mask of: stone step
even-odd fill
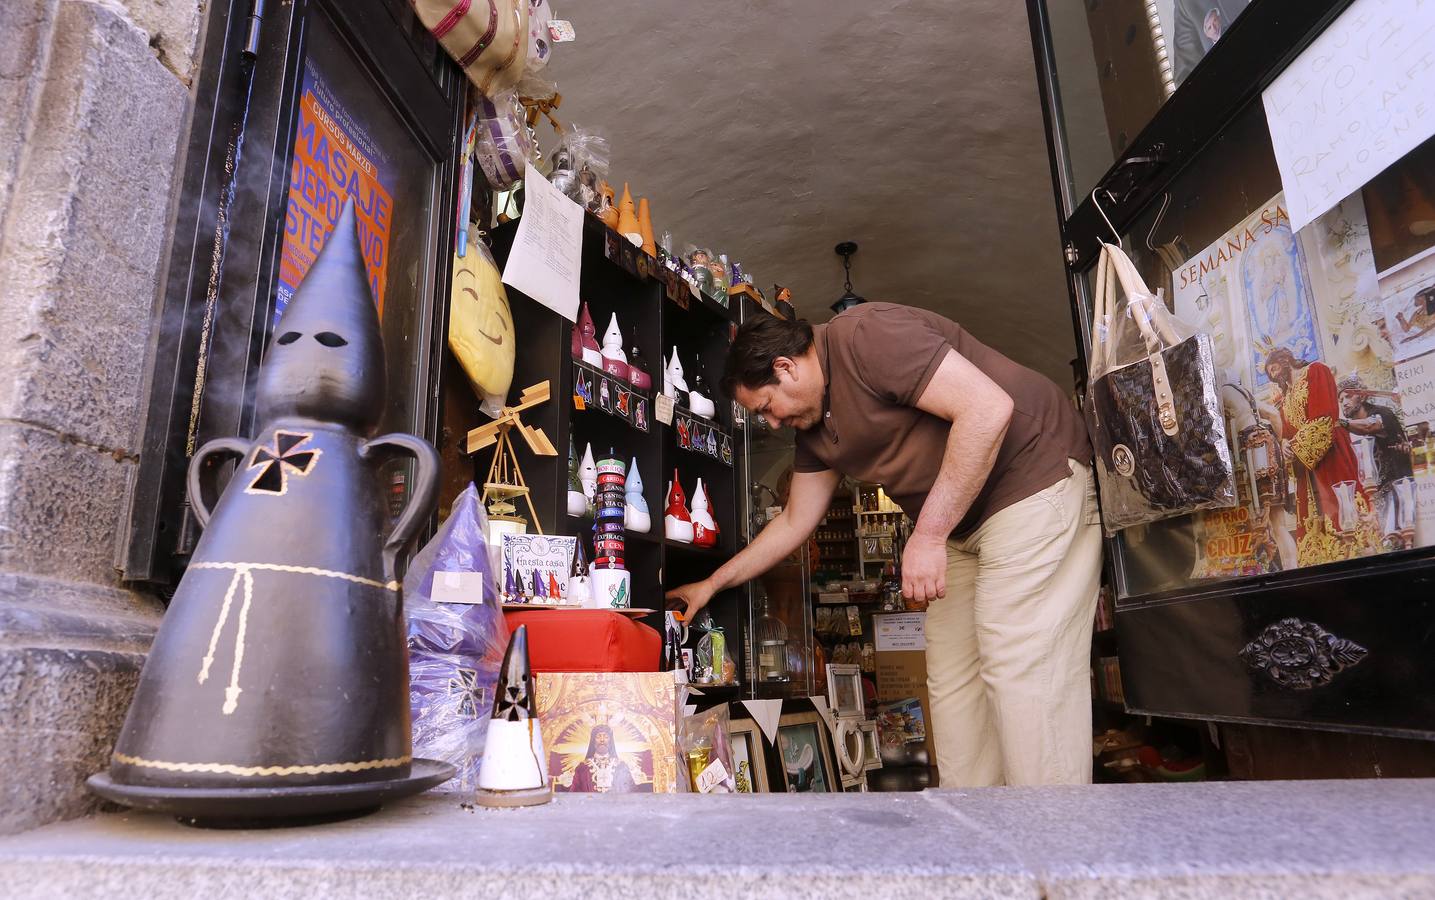
[[[110,814],[53,825],[0,840],[0,882],[7,897],[286,898],[568,898],[798,898],[1073,897],[1435,897],[1435,781],[1407,780],[933,790],[918,794],[597,796],[563,795],[546,807],[499,811],[465,808],[463,795],[430,793],[358,819],[324,825],[267,830],[202,830],[156,815]]]

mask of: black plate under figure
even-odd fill
[[[450,763],[415,757],[407,777],[378,781],[343,784],[241,788],[191,788],[126,785],[114,782],[106,771],[88,778],[88,788],[106,799],[143,811],[174,815],[182,824],[211,828],[271,828],[318,824],[370,814],[386,803],[417,794],[452,778],[458,770]]]

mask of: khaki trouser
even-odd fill
[[[1089,656],[1101,564],[1102,548],[1094,484],[1088,467],[1072,460],[1070,477],[993,515],[967,538],[949,540],[945,596],[930,603],[926,626],[928,682],[940,784],[944,787],[1090,783],[1092,773]]]

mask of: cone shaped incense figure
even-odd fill
[[[638,345],[635,329],[633,340],[627,357],[629,366],[628,379],[631,386],[636,390],[647,392],[652,388],[652,382],[647,363]]]
[[[683,543],[691,543],[694,539],[694,527],[686,505],[686,499],[682,489],[677,470],[674,469],[674,479],[669,483],[664,523],[665,527],[665,535],[668,539]]]
[[[649,200],[645,197],[639,200],[638,213],[639,230],[641,237],[641,246],[644,252],[651,257],[656,258],[656,245],[650,213]]]
[[[676,346],[674,346],[671,357],[665,368],[664,374],[663,395],[675,399],[680,406],[685,404],[688,393],[688,388],[684,375],[683,367],[679,358]]]
[[[639,533],[648,533],[651,527],[651,517],[649,507],[643,494],[644,486],[638,469],[636,457],[633,457],[630,463],[625,488],[625,517],[627,529]]]
[[[594,460],[591,442],[585,446],[585,450],[579,469],[579,478],[589,511],[591,511],[596,497],[598,474],[596,464]]]
[[[274,330],[257,380],[257,438],[220,438],[200,447],[188,470],[188,497],[203,533],[147,657],[128,715],[113,752],[109,772],[92,777],[91,787],[108,798],[217,823],[332,814],[377,806],[374,792],[419,791],[451,775],[454,767],[411,759],[407,658],[403,627],[400,558],[434,509],[440,459],[428,443],[409,434],[374,436],[384,404],[385,366],[378,318],[358,240],[352,199]],[[387,487],[379,468],[394,451],[416,457],[417,469],[406,507],[390,531]],[[238,468],[212,510],[205,494],[219,455],[240,456]]]
[[[702,479],[698,478],[694,493],[691,514],[691,519],[694,531],[693,543],[698,546],[709,547],[716,546],[718,539],[718,528],[711,513],[709,500]]]
[[[709,396],[706,381],[700,359],[698,359],[693,381],[693,387],[689,394],[689,402],[691,410],[694,414],[710,420],[715,414],[716,409],[714,401]]]
[[[579,462],[574,444],[570,433],[566,510],[570,516],[584,516],[588,509],[588,500],[579,473]]]
[[[600,347],[596,339],[596,329],[586,303],[582,303],[579,314],[574,326],[571,356],[597,368],[602,368],[602,359]]]
[[[576,542],[572,571],[568,581],[567,604],[571,606],[589,606],[591,599],[591,586],[589,582],[589,570],[585,559],[582,540]]]
[[[640,225],[635,212],[634,205],[627,182],[625,183],[619,207],[619,221],[617,230],[635,246],[641,246],[643,241]]]
[[[499,676],[480,769],[476,802],[487,807],[511,807],[537,805],[548,802],[552,797],[546,765],[546,756],[534,698],[534,681],[530,669],[526,625],[520,625],[511,636]]]
[[[601,350],[603,372],[625,381],[629,379],[629,367],[627,357],[622,347],[623,337],[614,312],[605,333]]]

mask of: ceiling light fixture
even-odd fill
[[[830,306],[834,313],[840,313],[853,306],[866,302],[864,298],[854,292],[850,276],[850,258],[858,249],[857,243],[852,241],[845,241],[836,245],[835,252],[843,258],[845,278],[844,284],[845,290],[842,296]]]

